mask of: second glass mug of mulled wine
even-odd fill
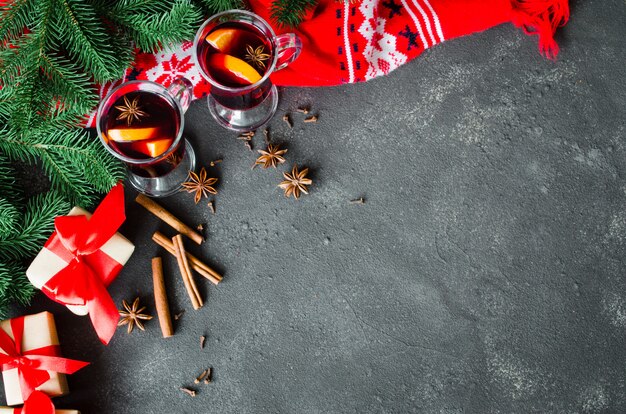
[[[195,167],[195,155],[192,147],[183,135],[184,123],[184,114],[191,102],[193,86],[186,78],[179,77],[167,88],[151,81],[131,81],[114,88],[100,104],[97,113],[96,125],[98,134],[102,143],[109,152],[125,163],[129,172],[129,181],[139,192],[152,197],[167,196],[179,191],[181,184]]]
[[[230,10],[213,16],[206,21],[197,32],[194,42],[194,58],[201,74],[211,85],[208,103],[211,113],[220,125],[229,129],[240,131],[255,130],[269,121],[276,111],[278,102],[278,91],[269,78],[272,73],[285,67],[299,56],[302,46],[300,38],[292,33],[276,35],[267,22],[252,12],[240,10]]]

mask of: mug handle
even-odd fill
[[[276,67],[275,68],[275,72],[282,69],[297,59],[302,49],[302,43],[300,37],[294,33],[288,33],[276,36],[274,40],[278,58]]]
[[[190,80],[182,76],[175,79],[167,89],[174,99],[178,101],[184,113],[188,108],[192,99],[193,95],[193,85]]]

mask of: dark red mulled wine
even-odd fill
[[[156,158],[168,151],[177,137],[180,126],[180,116],[178,110],[165,98],[155,93],[143,91],[133,91],[120,96],[113,104],[106,117],[101,123],[105,141],[113,150],[122,155],[137,160],[147,160]],[[182,158],[184,150],[184,145],[179,145],[177,149],[165,158],[155,162],[129,165],[133,173],[146,177],[158,177],[166,174],[176,167]]]
[[[220,104],[230,109],[243,110],[252,108],[265,100],[272,86],[269,78],[260,85],[250,88],[245,87],[258,83],[272,65],[274,57],[273,45],[261,31],[250,23],[238,21],[232,21],[217,25],[208,34],[203,41],[199,42],[197,54],[199,63],[204,74],[212,80],[213,86],[211,94]]]

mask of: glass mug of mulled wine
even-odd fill
[[[270,120],[276,111],[278,102],[278,91],[269,78],[272,73],[285,67],[298,57],[302,48],[301,40],[295,33],[283,34],[277,36],[265,20],[253,13],[241,10],[232,10],[215,15],[207,20],[199,29],[194,40],[194,58],[201,74],[211,85],[208,104],[211,113],[220,125],[229,129],[240,131],[255,130]]]
[[[129,172],[129,181],[139,192],[152,197],[167,196],[179,191],[181,184],[195,167],[195,155],[192,147],[183,136],[184,122],[184,114],[191,102],[193,86],[189,80],[179,77],[168,88],[150,81],[131,81],[114,88],[101,103],[97,112],[96,127],[101,141],[109,152],[125,163]]]

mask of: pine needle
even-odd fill
[[[17,134],[13,131],[8,129],[0,129],[0,151],[12,160],[28,160],[32,162],[39,160],[44,171],[49,177],[53,188],[65,195],[72,204],[88,207],[93,203],[97,194],[106,192],[124,176],[124,170],[120,163],[106,152],[101,143],[86,130],[80,129],[55,129],[32,130],[29,134]]]
[[[25,269],[23,265],[12,262],[4,262],[0,261],[0,318],[5,319],[7,316],[8,305],[14,301],[24,306],[29,303],[34,293],[34,288],[25,275]]]
[[[0,7],[0,16],[3,16],[0,20],[0,40],[5,41],[9,41],[17,37],[23,33],[25,27],[32,27],[33,19],[35,12],[34,6],[37,0],[16,0],[18,1],[8,2]]]
[[[26,207],[26,211],[19,225],[13,226],[13,231],[3,237],[0,234],[0,259],[9,260],[15,260],[32,257],[39,251],[52,232],[54,227],[54,218],[60,215],[64,215],[68,213],[71,206],[67,201],[60,193],[53,191],[47,193],[38,195],[30,199]]]
[[[21,187],[16,185],[16,178],[14,169],[7,158],[0,153],[0,197],[5,198],[14,206],[19,206],[24,204],[23,195]]]
[[[205,12],[205,14],[209,16],[215,14],[225,11],[235,9],[246,9],[245,3],[241,0],[195,0]]]
[[[160,7],[149,12],[141,11],[129,12],[135,8],[132,2],[123,2],[114,10],[110,18],[126,32],[140,49],[154,52],[164,47],[170,47],[181,39],[191,39],[203,17],[200,10],[191,4],[189,0],[177,0],[162,3]]]
[[[317,0],[274,0],[271,7],[271,17],[281,26],[297,27],[302,22],[307,12],[317,5]]]
[[[10,234],[14,232],[19,223],[20,214],[15,206],[11,204],[8,200],[4,198],[0,198],[0,239],[10,237]]]

